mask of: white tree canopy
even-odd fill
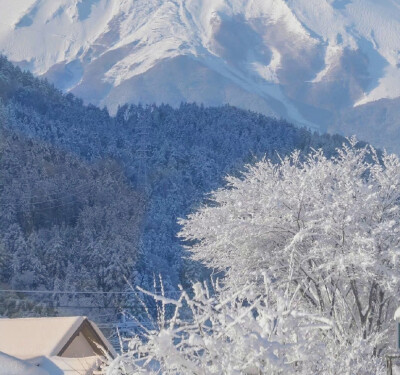
[[[226,284],[232,288],[253,280],[258,271],[266,271],[276,287],[289,285],[300,289],[304,306],[333,320],[336,325],[330,340],[335,342],[334,356],[343,363],[353,360],[350,348],[354,349],[360,342],[367,342],[370,348],[371,355],[379,354],[387,343],[382,339],[390,323],[394,309],[397,305],[400,277],[399,267],[400,183],[400,162],[397,156],[384,153],[380,158],[372,147],[357,148],[355,139],[350,139],[337,153],[337,157],[327,158],[321,150],[314,151],[305,158],[297,151],[277,165],[268,160],[263,160],[247,168],[242,177],[228,177],[226,187],[211,194],[211,202],[180,222],[183,226],[180,236],[189,242],[193,259],[201,261],[212,267],[226,272]]]

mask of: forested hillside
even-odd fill
[[[142,195],[133,190],[117,164],[113,161],[104,159],[94,163],[89,163],[63,151],[58,151],[52,146],[6,129],[2,129],[0,145],[0,177],[1,183],[0,206],[0,281],[16,290],[107,291],[121,290],[126,284],[124,277],[130,278],[138,260],[138,244],[145,203]],[[114,300],[85,295],[85,303],[79,302],[71,295],[62,297],[56,294],[53,307],[82,305],[91,306],[113,306]],[[50,300],[47,295],[35,295],[35,300],[41,302]],[[10,305],[6,313],[15,313],[17,309]]]
[[[151,289],[155,275],[162,274],[167,290],[173,290],[179,282],[184,284],[188,275],[195,276],[200,272],[196,265],[184,261],[182,247],[176,235],[179,229],[177,221],[199,206],[207,193],[223,185],[223,176],[237,173],[245,164],[266,155],[274,161],[296,149],[304,151],[322,146],[329,156],[343,141],[343,137],[313,134],[282,121],[232,107],[207,108],[194,104],[182,104],[177,110],[165,104],[158,106],[124,105],[113,118],[106,109],[83,105],[83,101],[70,94],[66,95],[47,83],[15,67],[4,57],[0,57],[0,119],[2,127],[1,150],[1,234],[1,281],[19,288],[121,290],[125,284],[124,275],[132,282]]]

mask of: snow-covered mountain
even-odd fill
[[[0,0],[0,52],[19,65],[47,78],[61,88],[81,96],[85,101],[100,105],[106,105],[113,111],[124,102],[160,103],[164,102],[176,105],[183,101],[195,101],[210,105],[230,104],[286,118],[299,124],[350,134],[356,129],[344,119],[354,118],[353,113],[371,113],[358,109],[368,103],[400,97],[400,0],[125,0]],[[378,145],[395,149],[400,140],[400,133],[395,141],[385,126],[380,132],[379,124],[367,124],[374,129],[363,129],[363,137],[373,142],[376,131],[381,135]],[[400,111],[393,104],[387,112]],[[358,128],[364,119],[357,117]],[[393,129],[400,130],[400,120]]]

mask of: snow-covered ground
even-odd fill
[[[337,111],[346,110],[384,98],[400,97],[400,2],[396,0],[115,0],[0,0],[0,51],[22,66],[47,77],[62,89],[76,93],[88,102],[107,106],[113,111],[123,102],[159,103],[163,101],[177,106],[181,101],[195,101],[210,105],[227,103],[277,116],[281,116],[300,124],[330,126]]]

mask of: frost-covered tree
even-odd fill
[[[104,373],[108,375],[165,374],[206,375],[273,374],[316,373],[319,369],[316,364],[324,355],[325,347],[317,335],[319,330],[331,330],[331,321],[303,310],[296,295],[299,289],[292,295],[278,291],[265,274],[260,280],[263,286],[261,291],[251,282],[236,289],[230,288],[226,289],[217,284],[210,290],[207,284],[195,283],[191,295],[183,292],[177,301],[157,295],[152,295],[158,306],[158,320],[153,329],[145,329],[143,337],[134,337],[129,343],[127,351],[109,363]],[[168,315],[168,306],[173,308]]]
[[[400,196],[400,162],[397,156],[384,153],[380,158],[371,147],[357,148],[354,139],[337,151],[337,157],[327,158],[321,150],[311,152],[304,160],[297,151],[277,165],[266,159],[247,168],[242,177],[228,177],[228,187],[213,192],[210,203],[180,222],[183,226],[180,236],[189,241],[193,259],[201,261],[213,268],[225,272],[227,285],[234,288],[253,280],[255,274],[262,270],[267,273],[277,287],[289,284],[293,290],[299,288],[304,308],[333,320],[334,326],[330,334],[324,333],[325,342],[331,345],[328,354],[330,358],[324,370],[328,373],[360,373],[378,373],[381,363],[375,356],[380,356],[387,345],[386,335],[394,308],[398,307],[400,280],[399,262]],[[367,367],[364,362],[367,357],[374,363]]]

